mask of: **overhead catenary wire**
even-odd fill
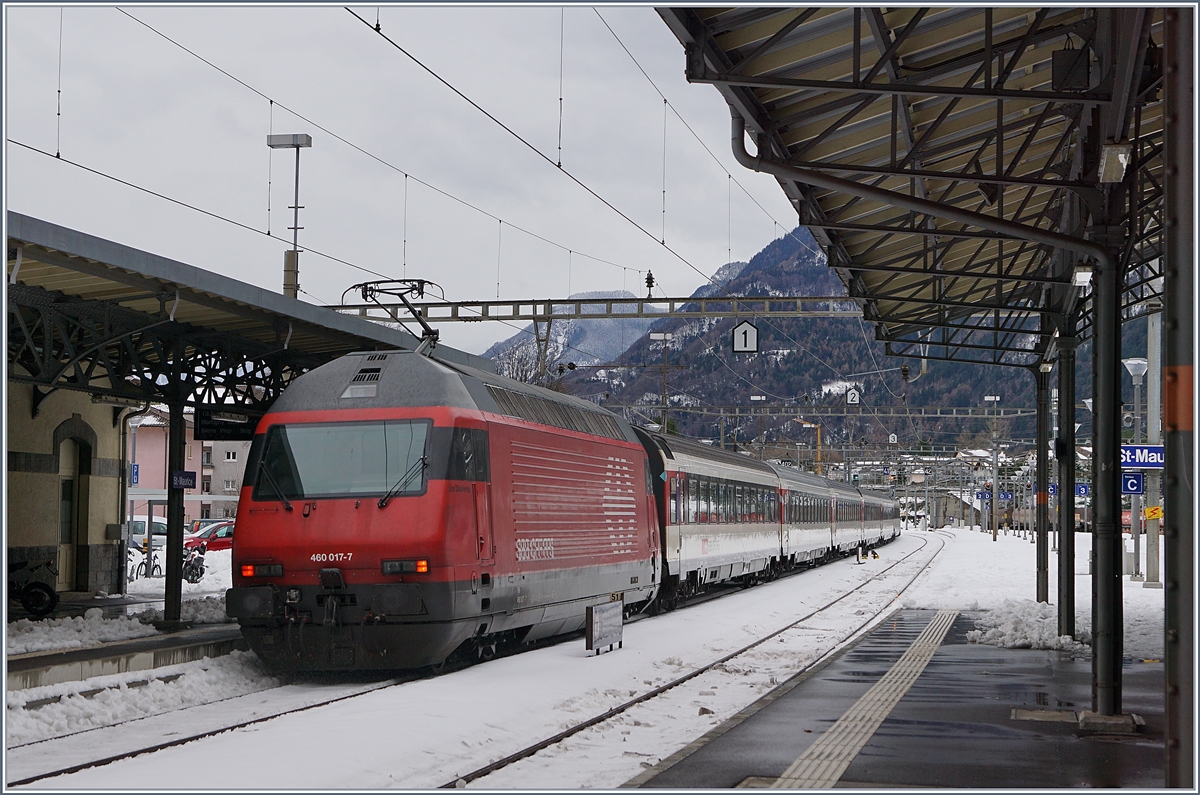
[[[660,243],[651,232],[614,205],[569,171],[558,166],[553,160],[518,133],[480,105],[391,38],[379,32],[383,39],[415,64],[517,140],[536,155],[548,163],[555,166],[559,171],[645,235]],[[722,292],[729,296],[728,290],[669,245],[660,242],[661,247],[704,279],[715,286]],[[347,6],[346,11],[369,27],[369,23]],[[768,325],[791,341],[790,337],[768,320]],[[726,171],[728,178],[732,181],[732,174]],[[808,245],[796,238],[803,245]],[[631,269],[640,273],[639,269]]]
[[[233,219],[174,198],[153,190],[65,158],[57,157],[49,152],[8,137],[7,142],[103,178],[180,206],[247,231],[281,242],[290,247],[291,241],[274,235]],[[389,278],[388,275],[306,246],[305,251],[328,260],[380,278]],[[563,347],[596,359],[604,358],[595,353],[570,344]],[[518,332],[532,335],[532,332],[501,319],[500,323]],[[324,300],[307,291],[301,291],[318,301]]]
[[[58,44],[57,85],[56,110],[56,149],[55,158],[60,157],[61,153],[61,109],[62,87],[62,48],[64,17],[64,8],[60,6],[60,18]]]
[[[403,218],[402,229],[402,277],[406,279],[407,251],[407,214],[408,192],[408,174],[404,174]]]
[[[7,142],[109,180],[224,222],[286,244],[291,247],[292,241],[272,234],[244,223],[136,184],[99,170],[68,159],[59,157],[39,148],[8,137]],[[306,246],[305,251],[366,273],[388,279],[387,275]]]
[[[649,75],[598,9],[592,8],[603,24],[654,90],[663,100],[681,122],[713,160],[721,170],[725,172],[729,180],[736,184],[739,188],[767,217],[771,219],[775,228],[781,227],[778,221],[766,210],[740,181],[736,179],[733,175],[716,156],[677,109],[669,101],[663,92]],[[787,235],[806,249],[820,256],[822,252],[818,249],[814,249],[796,235],[794,231],[783,227]],[[879,373],[878,365],[868,340],[867,347]],[[726,259],[731,260],[731,241]],[[769,325],[777,331],[781,330],[768,322]],[[727,199],[730,203],[732,199]],[[731,230],[729,234],[731,239]]]
[[[565,19],[565,6],[560,9],[560,50],[559,89],[558,140],[558,157],[557,166],[561,168],[562,160],[562,132],[563,110],[563,79]]]
[[[269,146],[267,150],[268,160],[268,183],[267,222],[266,227],[268,236],[270,234],[271,224],[271,216],[272,198],[271,193],[272,187],[273,159],[274,149]],[[273,133],[273,117],[274,101],[269,99],[269,138]]]
[[[689,267],[706,280],[711,281],[710,277],[702,271],[681,254],[669,246],[660,242],[651,232],[567,169],[559,167],[553,160],[524,137],[476,102],[395,41],[385,34],[379,33],[380,37],[439,82],[481,113],[522,144],[537,156],[555,167],[581,188],[645,235],[653,240],[677,259]],[[346,11],[370,28],[370,24],[352,9],[345,7]],[[641,273],[640,269],[628,268]]]
[[[665,244],[666,202],[666,181],[667,159],[667,140],[668,104],[666,99],[664,99],[663,116],[663,142],[662,165],[662,237],[661,242]]]
[[[306,122],[311,124],[318,129],[336,139],[374,160],[392,169],[408,176],[412,176],[407,172],[353,143],[312,120],[280,103],[275,102],[273,99],[244,81],[225,70],[186,47],[162,33],[146,23],[130,14],[123,9],[117,9],[130,18],[157,35],[178,47],[207,65],[222,73],[222,74],[238,83],[247,89],[260,96],[267,99],[275,104],[280,104],[280,107]],[[572,249],[557,243],[533,232],[529,230],[515,225],[510,222],[509,225],[514,227],[519,231],[530,236],[552,245],[558,246],[564,250],[570,252],[570,256],[573,256],[573,253],[578,253],[587,258],[608,265],[622,268],[623,276],[629,268],[601,258],[590,255],[584,252],[574,252]],[[417,181],[434,191],[466,206],[486,216],[494,218],[500,223],[504,222],[499,217],[471,203],[440,189],[433,185],[424,181],[417,177],[413,176]],[[647,234],[653,238],[644,228],[634,222],[626,216],[619,210],[596,194],[584,185],[572,175],[567,175],[569,176],[607,205],[631,223],[642,232]],[[314,253],[327,258],[333,261],[336,261],[362,271],[382,276],[375,271],[354,264],[338,258],[330,256],[314,250]],[[708,281],[715,284],[712,279],[702,272],[683,257],[669,247],[664,247],[676,257],[686,264]],[[401,50],[405,55],[419,64],[423,68],[424,68],[432,74],[434,73],[426,67],[397,45],[389,39],[388,39],[396,48]],[[483,112],[499,124],[500,123],[484,111],[475,103],[471,101],[455,89],[454,89],[459,95]],[[695,135],[694,131],[679,114],[668,102],[668,105],[684,123],[692,134]],[[811,247],[793,233],[789,232],[789,234],[802,245],[811,249]],[[222,218],[222,216],[192,207],[196,210],[224,220],[231,220]],[[523,143],[535,152],[544,157],[537,149],[522,139]],[[170,199],[170,197],[163,196],[161,197],[185,206],[190,206],[176,200]],[[126,183],[140,190],[144,190],[150,194],[155,192],[132,185],[132,183]],[[349,9],[345,9],[354,16],[364,22],[360,16]],[[757,200],[747,192],[747,194],[757,205]],[[728,292],[720,285],[715,285],[724,292]],[[790,340],[790,336],[784,334],[780,331],[781,335]],[[110,176],[100,172],[95,172],[103,176],[107,177]],[[643,272],[639,269],[631,268],[639,273]],[[614,37],[620,42],[619,36],[618,38],[614,32]],[[711,151],[705,145],[705,149],[711,154]],[[515,135],[512,131],[505,127],[510,133]],[[745,190],[739,183],[739,187],[745,192]],[[382,31],[375,31],[382,36]],[[611,29],[605,21],[605,25]],[[728,178],[732,179],[731,173]],[[436,74],[434,76],[441,80]],[[272,234],[267,236],[275,237]],[[620,44],[624,48],[624,43]],[[238,222],[229,221],[236,224]],[[641,69],[640,64],[637,68]],[[604,21],[602,16],[600,20]],[[636,59],[633,59],[636,65]],[[385,40],[388,37],[384,36]],[[629,55],[632,59],[632,54]],[[443,84],[446,81],[442,80]],[[653,86],[653,81],[650,82]],[[447,87],[450,84],[446,83]],[[657,91],[657,86],[654,87]],[[767,325],[774,325],[769,323]]]
[[[486,217],[499,221],[500,217],[477,205],[438,187],[410,173],[360,146],[310,118],[268,95],[145,22],[121,8],[115,9],[153,33],[262,98],[272,100],[274,104],[301,120],[391,170],[410,177],[419,184],[445,197]],[[507,225],[515,230],[547,244],[566,251],[568,247],[522,226],[506,221]],[[575,252],[588,259],[608,266],[622,268],[628,267],[615,262],[576,249]],[[374,30],[369,22],[354,14],[358,18]],[[640,269],[630,268],[641,273]]]
[[[726,173],[746,196],[769,218],[778,223],[770,213],[749,191],[744,185],[734,177],[673,105],[669,101],[661,90],[609,24],[597,8],[593,7],[594,12],[638,69],[675,115],[714,161],[720,169]],[[812,249],[806,242],[795,236],[794,232],[788,231],[788,235],[792,237],[798,243],[814,253],[821,254],[819,250]]]

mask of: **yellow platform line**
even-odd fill
[[[952,609],[938,612],[912,644],[879,681],[873,686],[772,784],[771,788],[832,788],[878,728],[919,677],[940,645],[958,613]]]

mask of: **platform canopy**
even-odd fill
[[[1125,312],[1149,300],[1157,277],[1163,240],[1162,9],[959,6],[940,7],[712,7],[659,9],[660,15],[684,46],[687,79],[716,86],[751,141],[735,128],[732,143],[742,165],[775,175],[804,225],[810,229],[891,354],[1030,367],[1053,357],[1055,333],[1085,338],[1091,331],[1089,269],[1098,257],[1108,256],[1122,267]]]
[[[222,275],[10,211],[7,215],[8,380],[35,385],[34,408],[55,389],[82,390],[103,398],[229,407],[250,416],[261,415],[293,378],[325,362],[355,350],[414,349],[419,341],[401,330],[315,306]],[[493,371],[490,360],[439,345],[436,358]]]

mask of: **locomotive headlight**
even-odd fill
[[[288,603],[298,603],[301,598],[301,592],[298,588],[287,589],[285,596],[285,601]]]
[[[388,560],[382,561],[382,573],[385,575],[396,575],[410,573],[418,573],[425,574],[429,573],[429,561],[426,559],[419,559],[415,560]]]

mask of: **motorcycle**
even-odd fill
[[[33,616],[42,617],[52,612],[56,606],[59,598],[53,587],[35,578],[39,570],[44,568],[56,579],[58,573],[51,561],[47,560],[32,566],[29,561],[8,562],[8,600],[19,602],[23,608]]]
[[[187,582],[195,584],[200,582],[204,575],[205,571],[205,554],[204,549],[201,545],[200,547],[195,547],[185,552],[185,559],[183,565],[182,576]]]

